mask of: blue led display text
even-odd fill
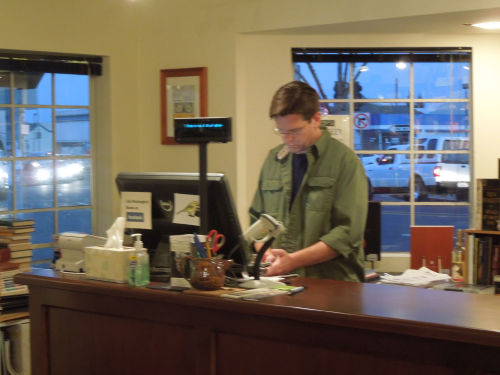
[[[217,124],[183,124],[184,128],[222,128],[223,126],[224,125],[219,123]]]

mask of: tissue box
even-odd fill
[[[88,278],[119,283],[124,283],[128,282],[128,263],[130,255],[137,253],[137,249],[130,247],[125,247],[122,249],[106,248],[99,246],[90,246],[84,248],[85,264],[85,273]]]

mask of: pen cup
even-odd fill
[[[225,272],[233,262],[232,260],[228,260],[215,258],[197,258],[190,256],[184,256],[180,262],[180,269],[186,279],[188,279],[194,288],[202,290],[216,290],[220,288],[224,285]],[[187,265],[188,261],[190,266],[188,269]]]

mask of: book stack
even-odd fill
[[[13,279],[15,275],[21,271],[18,264],[9,262],[0,263],[0,315],[21,311],[26,311],[28,306],[29,290],[26,285],[16,284]]]
[[[27,308],[28,304],[28,287],[25,285],[15,284],[13,278],[17,273],[31,271],[31,262],[33,247],[31,241],[31,234],[34,230],[34,220],[12,219],[0,219],[0,314],[18,311]]]
[[[28,305],[29,291],[27,285],[16,284],[13,279],[14,275],[20,272],[19,268],[12,268],[14,269],[0,271],[1,278],[0,279],[0,314],[14,312],[20,310],[26,310]]]
[[[0,262],[5,259],[9,259],[9,262],[18,264],[20,271],[26,272],[30,270],[33,250],[33,246],[31,240],[31,233],[35,230],[34,225],[34,220],[14,219],[0,219]]]

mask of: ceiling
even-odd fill
[[[417,16],[374,20],[350,22],[294,28],[290,29],[272,30],[264,32],[270,34],[316,34],[353,33],[424,33],[428,34],[432,33],[459,34],[500,34],[500,30],[484,30],[464,25],[482,22],[493,21],[500,21],[500,7],[487,9]]]

